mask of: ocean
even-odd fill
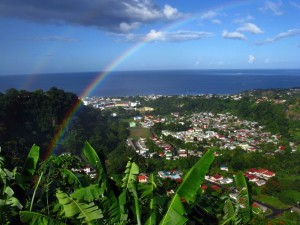
[[[89,91],[89,96],[123,96],[146,95],[156,94],[165,95],[185,95],[208,94],[234,94],[242,91],[256,89],[285,88],[289,88],[300,87],[300,68],[293,70],[187,70],[133,71],[124,71],[110,72],[96,87]],[[24,75],[4,75],[0,76],[0,92],[5,93],[5,91],[11,88],[32,91],[40,89],[47,91],[52,87],[56,87],[64,90],[72,92],[80,96],[95,80],[100,73],[94,72],[83,72],[81,73],[64,73],[46,74]]]

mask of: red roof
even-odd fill
[[[218,179],[222,179],[223,177],[221,175],[217,174],[212,177],[217,180]]]
[[[201,188],[203,190],[205,190],[209,187],[206,185],[202,185]]]
[[[279,146],[280,151],[281,150],[285,150],[287,148],[284,146]]]
[[[144,175],[139,175],[137,176],[138,180],[147,180],[148,177]]]
[[[249,175],[246,177],[250,180],[256,180],[257,178],[257,177],[253,175]]]
[[[211,188],[216,191],[216,190],[220,189],[220,187],[216,185],[212,185]]]
[[[274,172],[270,171],[266,171],[262,173],[265,175],[270,176],[274,176],[276,174]]]
[[[258,169],[257,172],[258,173],[262,174],[263,173],[267,172],[269,170],[263,169]]]

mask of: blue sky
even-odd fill
[[[148,70],[171,69],[253,69],[300,68],[300,0],[251,0],[247,1],[219,0],[202,1],[196,0],[96,0],[34,0],[30,1],[18,0],[0,0],[0,75],[15,74],[29,74],[63,72],[78,72],[112,70]]]

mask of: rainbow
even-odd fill
[[[90,95],[90,94],[108,75],[124,61],[141,48],[147,43],[151,41],[151,39],[146,39],[142,42],[140,42],[134,45],[121,55],[118,57],[110,64],[105,68],[103,72],[99,73],[95,80],[83,91],[78,100],[71,108],[66,115],[64,119],[57,130],[57,131],[50,143],[45,155],[45,159],[49,158],[52,154],[71,121],[73,116],[77,111],[81,105],[82,103],[80,99],[82,99]]]
[[[150,38],[147,38],[134,45],[122,54],[119,56],[104,69],[103,72],[99,73],[93,82],[91,82],[89,86],[83,91],[78,100],[71,108],[66,115],[64,119],[57,130],[47,150],[45,155],[45,159],[49,158],[54,151],[61,138],[64,134],[74,115],[82,104],[81,99],[82,99],[90,95],[93,90],[113,71],[123,62],[132,55],[139,50],[149,42],[154,41]],[[249,3],[239,0],[234,1],[226,2],[226,5],[222,5],[209,9],[205,9],[205,11],[214,10],[223,10],[231,7],[235,7],[239,6],[243,4],[249,4]],[[174,23],[168,26],[160,31],[170,31],[192,21],[197,19],[194,17],[188,17]]]

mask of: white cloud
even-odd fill
[[[237,31],[243,31],[241,32],[245,31],[255,34],[259,34],[264,32],[258,27],[255,24],[251,23],[247,23],[245,24],[241,27],[238,28]]]
[[[275,36],[271,38],[269,38],[263,41],[256,43],[257,45],[261,45],[275,42],[282,39],[286,38],[300,35],[300,29],[291,29],[285,32],[280,33]]]
[[[278,16],[283,14],[283,13],[282,9],[281,11],[282,3],[281,1],[276,2],[266,1],[264,6],[261,8],[259,9],[263,12],[269,11],[269,10],[273,12],[274,14]]]
[[[214,24],[221,24],[221,21],[217,19],[214,19],[210,21]]]
[[[222,37],[225,38],[229,39],[233,39],[246,40],[247,39],[245,35],[239,32],[229,32],[226,30],[225,29],[222,33]]]
[[[251,54],[251,55],[248,56],[248,62],[249,64],[253,64],[256,59],[256,57],[255,56]]]
[[[208,32],[201,32],[191,31],[187,31],[181,30],[183,31],[169,32],[163,32],[152,30],[145,36],[144,41],[158,41],[177,42],[192,40],[195,40],[204,38],[212,36],[212,34]]]
[[[164,10],[163,11],[165,16],[169,19],[175,19],[181,17],[182,15],[177,9],[169,5],[165,5],[164,8]]]
[[[203,20],[208,19],[212,19],[218,15],[215,11],[208,11],[204,13],[203,13],[200,18],[201,19]]]
[[[129,24],[125,22],[121,22],[123,23],[120,23],[120,29],[122,32],[126,32],[125,33],[135,29],[139,27],[140,23],[136,22]]]
[[[254,20],[254,19],[255,18],[250,15],[248,15],[248,16],[240,18],[234,20],[233,22],[238,24],[241,23],[241,24]]]
[[[123,4],[125,7],[125,11],[127,15],[131,15],[133,18],[138,19],[143,21],[154,20],[161,18],[162,16],[161,12],[157,9],[153,7],[149,7],[149,5],[144,3],[145,2],[123,2]]]
[[[165,34],[163,32],[154,30],[153,28],[148,34],[147,33],[144,39],[146,41],[165,41]]]
[[[121,36],[128,42],[180,42],[192,40],[197,40],[210,37],[213,35],[212,33],[201,31],[200,32],[196,31],[188,31],[184,30],[172,32],[157,31],[153,29],[145,35],[128,34],[124,35],[119,35],[117,36]]]

